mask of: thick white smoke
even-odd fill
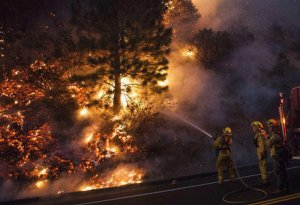
[[[200,27],[209,27],[218,30],[222,30],[227,29],[237,24],[243,25],[256,32],[261,31],[265,31],[274,23],[290,28],[294,27],[299,28],[300,24],[298,20],[300,3],[299,0],[284,0],[286,1],[278,0],[193,0],[193,3],[196,5],[200,12],[202,17]]]
[[[281,26],[288,33],[297,31],[300,27],[300,23],[297,19],[300,14],[300,2],[293,0],[284,1],[276,0],[258,0],[252,1],[230,0],[193,0],[194,4],[196,4],[201,15],[201,19],[195,29],[207,28],[211,28],[215,30],[224,30],[231,32],[232,28],[243,26],[249,30],[254,36],[254,41],[241,47],[234,49],[226,61],[231,67],[231,73],[216,76],[212,71],[204,70],[201,66],[188,62],[177,54],[172,54],[169,77],[170,81],[170,89],[173,95],[180,104],[193,104],[197,107],[193,112],[193,116],[198,114],[201,115],[207,111],[213,116],[217,111],[221,122],[223,121],[222,110],[226,110],[226,107],[222,107],[223,101],[244,101],[243,105],[241,109],[252,118],[258,117],[263,106],[258,104],[266,102],[268,98],[275,96],[280,90],[274,90],[266,86],[266,82],[262,82],[261,77],[275,65],[278,55],[284,49],[279,46],[277,47],[265,39],[274,24]],[[226,95],[220,96],[220,92],[229,82],[237,85],[233,88],[237,90],[234,97],[230,98]]]

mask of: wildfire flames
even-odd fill
[[[16,182],[21,182],[32,190],[43,190],[61,178],[76,175],[81,175],[81,181],[71,190],[58,189],[56,193],[60,194],[70,191],[84,191],[142,182],[145,172],[141,167],[136,166],[129,160],[124,163],[125,156],[131,156],[139,151],[135,137],[127,133],[125,124],[121,121],[122,113],[129,105],[141,103],[141,96],[148,92],[138,87],[143,83],[125,76],[121,77],[121,100],[122,110],[120,114],[107,117],[109,121],[115,122],[109,131],[103,132],[99,129],[99,123],[96,119],[102,114],[100,110],[104,110],[108,107],[112,107],[113,101],[112,94],[115,86],[107,79],[91,88],[87,88],[83,82],[69,80],[71,75],[59,61],[47,64],[41,60],[36,60],[27,68],[16,68],[11,71],[11,76],[5,76],[4,81],[0,83],[0,164],[0,179],[10,179]],[[54,128],[50,118],[46,119],[49,113],[43,109],[44,105],[51,106],[67,101],[66,99],[72,99],[76,105],[73,112],[75,121],[83,127],[81,123],[87,126],[64,142],[60,141],[52,131],[59,128]],[[168,79],[161,78],[157,81],[157,85],[165,89],[168,85]],[[184,56],[192,57],[194,53],[193,49],[183,52]],[[174,9],[171,2],[169,10]],[[72,145],[76,148],[71,149]]]
[[[52,135],[50,126],[48,122],[24,132],[25,121],[24,123],[24,114],[30,107],[32,102],[45,97],[56,86],[44,81],[38,82],[37,86],[29,83],[30,79],[28,72],[17,69],[12,72],[12,78],[0,84],[1,93],[0,100],[4,101],[0,106],[0,121],[1,119],[0,146],[1,166],[5,168],[0,169],[0,177],[4,179],[11,179],[24,182],[30,187],[37,190],[46,188],[54,181],[59,179],[64,176],[69,175],[79,174],[83,175],[82,180],[73,191],[84,191],[103,188],[119,186],[135,183],[140,183],[145,173],[141,168],[134,166],[119,166],[112,168],[104,174],[100,170],[102,164],[113,160],[117,161],[127,154],[132,154],[137,152],[138,148],[134,142],[134,137],[126,133],[123,125],[117,122],[111,134],[103,134],[97,129],[97,125],[92,125],[86,128],[82,133],[82,139],[75,142],[79,147],[80,153],[66,153],[59,147],[59,143]],[[68,87],[70,97],[75,99],[82,108],[77,111],[79,121],[87,119],[93,115],[92,111],[88,105],[89,100],[84,94],[86,91],[77,84],[73,84]],[[126,106],[129,101],[134,100],[139,95],[137,91],[134,87],[137,83],[130,80],[125,77],[122,82],[122,96],[123,106]],[[50,66],[40,62],[35,62],[30,68],[32,72],[37,72],[43,69],[54,69],[55,66]],[[95,91],[94,99],[102,99],[106,92],[105,89],[99,89]],[[61,189],[57,190],[58,195],[67,191],[66,190]],[[119,120],[116,116],[114,120]]]
[[[63,71],[63,66],[58,62],[49,65],[37,60],[27,69],[16,68],[12,70],[11,76],[6,78],[0,85],[1,94],[0,99],[0,153],[1,161],[0,178],[23,182],[34,190],[45,189],[55,181],[67,176],[79,175],[83,176],[81,181],[71,190],[58,189],[56,193],[60,194],[70,191],[84,191],[142,182],[145,172],[142,168],[134,166],[117,166],[127,154],[131,156],[139,151],[134,136],[127,134],[126,127],[120,120],[123,110],[119,115],[111,116],[110,120],[115,122],[111,132],[102,133],[99,128],[99,124],[94,119],[99,117],[99,108],[95,109],[94,103],[103,110],[112,106],[113,101],[112,96],[113,84],[107,83],[97,84],[94,88],[87,90],[83,81],[74,83],[67,80],[70,75],[67,71]],[[80,122],[88,121],[92,124],[83,129],[82,133],[76,133],[79,137],[73,141],[77,150],[68,149],[64,150],[61,144],[51,131],[51,124],[47,121],[39,123],[38,116],[29,117],[28,113],[36,113],[36,104],[46,101],[62,101],[67,98],[74,99],[78,106],[74,111],[76,120]],[[127,77],[121,77],[121,104],[124,111],[128,105],[141,102],[141,96],[147,95],[145,90],[138,88],[142,83]],[[190,58],[194,57],[196,52],[193,48],[182,49],[182,56]],[[38,121],[34,127],[28,127],[24,119],[28,118]],[[165,88],[170,82],[166,79],[157,81],[158,86]],[[110,170],[103,173],[103,168],[108,161],[115,165],[110,164]],[[52,94],[64,87],[66,88],[60,96]],[[52,82],[57,72],[58,74],[56,81],[61,83],[57,85]]]
[[[102,176],[98,174],[93,177],[87,182],[80,186],[79,191],[86,191],[96,189],[111,187],[116,187],[128,184],[141,183],[144,175],[144,171],[135,167],[123,167],[121,166],[117,168],[107,177],[102,177]]]
[[[93,189],[112,187],[135,183],[140,183],[144,174],[143,169],[121,167],[116,169],[108,176],[100,175],[97,171],[97,167],[102,163],[112,158],[116,158],[128,152],[134,153],[137,149],[132,143],[132,136],[125,134],[118,126],[112,135],[107,137],[102,136],[98,133],[86,133],[82,140],[81,149],[83,149],[86,156],[83,155],[79,163],[75,161],[65,158],[61,155],[57,154],[52,155],[51,150],[55,149],[56,143],[50,133],[48,125],[44,125],[38,129],[30,131],[27,135],[16,135],[15,131],[10,130],[9,125],[1,136],[0,143],[1,156],[5,159],[8,172],[7,177],[15,179],[25,179],[34,184],[36,189],[45,188],[48,184],[49,180],[54,180],[59,178],[62,173],[74,174],[79,172],[86,173],[93,177],[86,178],[78,188],[79,191],[85,191]],[[121,147],[113,143],[112,141],[120,143]],[[62,193],[63,189],[57,192]]]
[[[193,58],[196,54],[196,50],[193,48],[186,48],[182,50],[182,55],[185,57]]]

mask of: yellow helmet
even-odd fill
[[[223,129],[223,134],[226,135],[232,135],[232,131],[230,127],[227,127]]]
[[[269,119],[267,122],[267,126],[270,127],[274,127],[279,125],[278,121],[274,119]]]
[[[251,124],[252,127],[257,127],[261,129],[263,129],[263,124],[261,122],[257,121],[253,121]]]

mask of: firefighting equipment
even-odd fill
[[[281,129],[282,136],[283,140],[283,143],[286,144],[287,142],[287,128],[284,109],[285,105],[284,107],[285,100],[283,94],[284,93],[279,93],[280,99],[280,103],[278,108],[279,110],[279,114],[280,118],[279,122]]]
[[[273,131],[269,134],[269,138],[267,141],[268,146],[271,148],[271,155],[273,159],[273,172],[276,179],[276,185],[277,189],[275,193],[282,193],[287,191],[288,187],[286,168],[288,161],[288,152],[286,146],[284,146],[282,137],[278,134]]]
[[[273,160],[273,172],[276,179],[276,192],[275,190],[274,194],[280,194],[288,191],[287,170],[286,172],[287,163],[287,159],[282,156],[279,154],[278,153],[278,157],[274,157]]]
[[[262,159],[258,161],[259,168],[261,177],[261,181],[263,185],[267,184],[268,183],[268,179],[267,164],[267,159]]]
[[[256,134],[255,132],[255,136],[254,138],[257,143],[256,142],[257,146],[257,154],[259,159],[263,159],[267,157],[268,152],[268,148],[266,143],[266,139],[267,135],[265,131],[263,130],[258,130]]]
[[[226,127],[225,129],[224,127],[223,134],[226,135],[230,135],[231,136],[232,135],[232,131],[230,127]]]
[[[273,119],[269,119],[267,122],[267,126],[270,127],[275,127],[279,125],[277,121],[278,120]]]
[[[259,201],[264,199],[267,198],[268,194],[267,192],[261,189],[252,187],[247,184],[241,177],[237,168],[233,162],[231,158],[231,152],[230,150],[227,152],[220,152],[220,154],[218,157],[217,161],[218,179],[218,184],[223,183],[224,178],[223,175],[223,170],[224,164],[226,164],[228,171],[229,175],[234,179],[235,179],[235,175],[234,170],[235,170],[239,180],[243,184],[244,188],[233,191],[223,196],[223,201],[229,204],[238,204],[236,203],[243,204],[248,204],[252,202]],[[258,199],[256,198],[252,200],[238,201],[233,200],[229,200],[228,198],[233,195],[241,192],[246,190],[248,189],[262,193],[261,197]],[[218,147],[218,141],[223,141],[219,139],[222,137],[224,138],[226,137],[222,136],[218,138],[217,139],[214,144],[215,147]],[[265,160],[261,162],[261,167],[266,167],[266,158]],[[229,145],[233,144],[232,143],[231,136],[229,141],[228,139]],[[266,174],[263,179],[267,179]],[[264,173],[264,170],[261,172]],[[265,171],[266,173],[266,168]]]
[[[227,128],[227,133],[224,132],[224,134],[216,139],[213,144],[214,147],[216,148],[218,156],[217,157],[216,166],[218,174],[218,183],[221,184],[223,183],[224,179],[223,171],[224,167],[225,166],[226,166],[230,177],[233,181],[235,179],[234,168],[233,162],[231,158],[231,151],[230,147],[232,143],[232,138],[228,135],[229,133]]]
[[[255,127],[254,132],[258,132],[263,129],[263,126],[261,122],[257,121],[253,121],[251,124],[251,125],[254,129]],[[253,142],[255,146],[256,147],[260,146],[258,144],[258,137],[254,137]]]
[[[220,153],[223,155],[230,155],[231,150],[230,145],[232,144],[232,140],[230,136],[228,135],[223,135],[220,137],[215,138],[214,142],[214,146],[216,149],[216,155],[217,157],[221,154]]]
[[[283,145],[283,141],[281,136],[273,131],[269,134],[267,141],[267,144],[271,151],[270,150],[271,157],[276,157],[277,153],[278,155],[278,151]]]
[[[266,133],[262,128],[260,128],[255,131],[254,143],[256,147],[258,159],[258,163],[261,176],[261,179],[263,184],[267,183],[267,177],[268,179],[267,170],[267,163],[268,149],[266,141],[267,134]],[[259,122],[258,121],[255,122],[258,122],[256,126],[261,127]]]
[[[255,121],[251,123],[251,126],[254,127],[254,126],[260,128],[258,129],[263,129],[263,127],[262,123],[258,121]]]
[[[224,180],[223,172],[224,164],[225,166],[226,164],[229,175],[233,181],[234,179],[235,181],[235,175],[234,170],[235,170],[239,180],[244,186],[244,188],[233,191],[223,196],[223,201],[230,204],[234,204],[238,203],[243,204],[247,204],[256,201],[262,200],[266,198],[267,198],[268,194],[267,192],[261,189],[256,188],[252,187],[245,183],[245,182],[240,175],[238,170],[233,161],[231,157],[231,149],[230,147],[232,143],[232,139],[230,135],[225,135],[224,131],[226,130],[224,128],[223,135],[215,139],[213,144],[214,146],[218,152],[217,160],[216,165],[218,173],[218,184],[222,184]],[[262,196],[258,199],[242,201],[236,201],[228,200],[227,198],[237,193],[238,193],[245,190],[249,189],[262,193]]]

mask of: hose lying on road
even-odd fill
[[[242,179],[238,170],[234,163],[234,167],[236,171],[238,178],[244,186],[244,188],[236,190],[233,191],[228,193],[229,194],[224,195],[222,200],[227,203],[232,204],[246,204],[259,201],[267,198],[268,197],[268,193],[264,190],[263,189],[255,188],[249,185]],[[232,201],[227,199],[228,197],[238,193],[244,192],[245,191],[249,189],[250,190],[258,191],[256,192],[261,192],[263,195],[264,196],[257,198],[252,199],[254,200],[237,201]]]

